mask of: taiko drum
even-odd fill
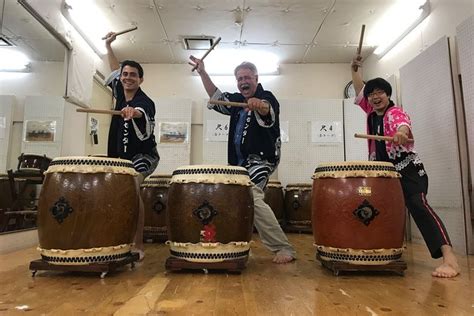
[[[318,256],[320,260],[345,262],[353,264],[370,265],[387,264],[401,258],[405,223],[405,212],[404,199],[398,173],[393,164],[386,162],[375,162],[355,161],[319,165],[316,169],[313,176],[313,233]]]
[[[196,165],[177,168],[173,173],[168,194],[168,231],[170,251],[172,257],[194,262],[203,262],[207,263],[238,259],[247,260],[251,241],[254,212],[253,196],[251,189],[251,182],[247,170],[241,167],[210,165]]]
[[[292,184],[287,184],[285,191],[285,214],[287,221],[287,227],[295,228],[308,229],[309,233],[312,226],[311,222],[312,192],[312,185],[307,183],[296,183]]]
[[[159,241],[167,241],[167,209],[168,191],[171,179],[171,175],[152,175],[144,180],[140,187],[140,192],[144,205],[144,240],[151,239]]]
[[[131,161],[111,158],[91,157],[61,157],[53,159],[46,173],[39,200],[38,223],[39,249],[44,260],[52,264],[61,264],[78,265],[121,260],[130,255],[130,249],[137,226],[139,201],[139,192],[136,178],[138,174],[134,169]]]
[[[267,185],[265,189],[265,195],[264,200],[271,208],[274,213],[276,218],[281,226],[285,223],[284,207],[284,194],[283,187],[280,181],[276,180],[270,180]]]

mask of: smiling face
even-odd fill
[[[237,85],[240,92],[246,99],[248,99],[254,96],[256,92],[258,83],[258,75],[255,75],[252,70],[245,68],[240,68],[236,73],[236,75]]]
[[[139,78],[139,73],[137,68],[129,66],[130,65],[125,65],[122,70],[120,78],[120,80],[123,86],[124,90],[129,91],[134,91],[138,90],[139,86],[143,82],[143,78]]]
[[[388,96],[384,90],[378,89],[377,88],[367,95],[369,104],[371,105],[376,113],[382,116],[390,103],[390,96]]]

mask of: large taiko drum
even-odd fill
[[[312,195],[312,185],[308,183],[295,183],[293,184],[287,184],[285,192],[285,214],[287,221],[285,228],[290,231],[295,230],[299,230],[310,233],[312,228],[311,219]]]
[[[139,199],[139,194],[136,177],[138,173],[133,169],[132,161],[111,158],[91,157],[59,157],[54,159],[45,173],[45,177],[39,199],[38,224],[39,247],[43,260],[52,264],[73,265],[118,261],[130,256],[130,250],[136,230],[138,217]]]
[[[283,187],[280,181],[276,180],[269,180],[269,181],[265,189],[265,195],[264,200],[271,208],[274,213],[276,218],[281,226],[283,225],[285,220],[284,209],[284,196]]]
[[[41,173],[48,169],[52,159],[45,155],[27,154],[22,153],[18,158],[18,163],[17,172],[36,172]]]
[[[404,199],[398,173],[392,164],[387,162],[379,162],[353,161],[319,165],[316,169],[313,176],[313,227],[315,243],[320,260],[331,261],[340,261],[352,264],[363,265],[384,265],[401,258],[403,245],[405,221],[405,212]]]
[[[144,216],[144,240],[165,241],[167,240],[167,208],[168,190],[170,185],[171,175],[152,175],[144,180],[140,187],[140,193],[143,200],[145,213]]]
[[[196,165],[177,168],[173,173],[168,194],[168,231],[170,251],[172,257],[194,262],[209,263],[238,259],[247,260],[250,247],[254,214],[253,195],[251,189],[251,182],[247,170],[241,167],[227,166]]]

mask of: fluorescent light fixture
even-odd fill
[[[104,42],[101,38],[111,30],[111,28],[102,12],[97,6],[95,0],[63,0],[61,12],[66,19],[76,30],[98,56],[102,56],[107,53]]]
[[[2,36],[0,36],[0,47],[10,47],[14,45],[6,38]]]
[[[30,68],[30,61],[26,55],[17,50],[17,48],[11,47],[2,47],[0,50],[0,72],[29,72]]]
[[[251,62],[256,65],[259,75],[275,75],[279,74],[278,56],[270,52],[253,50],[240,47],[241,48],[229,49],[215,49],[205,60],[205,67],[207,72],[211,75],[225,75],[234,76],[234,69],[240,64],[245,61]]]
[[[430,4],[429,0],[399,0],[382,16],[381,16],[379,21],[373,28],[372,38],[380,39],[377,41],[373,41],[377,47],[373,53],[380,59],[385,55],[393,48],[406,36],[422,22],[431,12]]]

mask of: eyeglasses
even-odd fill
[[[236,78],[237,82],[248,81],[252,80],[256,78],[255,76],[244,76]]]
[[[367,97],[371,98],[376,96],[380,96],[386,93],[384,92],[386,91],[380,90],[375,90],[367,95],[369,96]]]

